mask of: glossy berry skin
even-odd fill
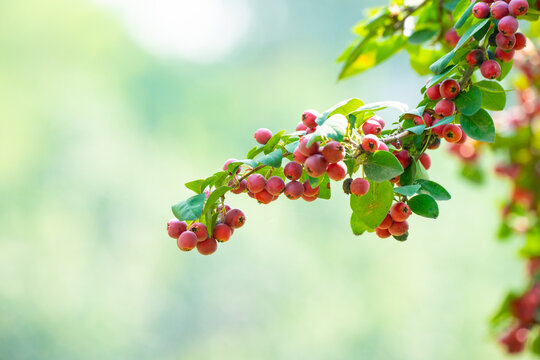
[[[495,1],[491,6],[490,13],[491,11],[491,17],[497,20],[501,19],[509,14],[509,9],[508,4],[503,1]]]
[[[292,180],[297,180],[301,177],[303,169],[301,165],[296,162],[289,162],[284,168],[284,175],[287,179]]]
[[[480,3],[475,4],[472,10],[473,16],[479,19],[484,19],[490,16],[490,8],[488,4],[482,2],[478,2]]]
[[[448,79],[443,81],[440,85],[440,92],[442,97],[446,99],[453,99],[458,95],[460,91],[460,87],[458,82],[456,80],[452,79]]]
[[[380,140],[379,145],[377,150],[388,151],[389,151],[389,150],[388,146],[383,142],[381,141]]]
[[[526,343],[528,337],[529,331],[526,327],[518,326],[512,329],[499,338],[499,342],[505,349],[508,353],[513,354],[521,353],[524,350]]]
[[[265,145],[270,139],[273,135],[271,131],[270,130],[265,128],[260,128],[262,129],[259,129],[255,132],[254,137],[257,142],[262,145]]]
[[[430,127],[433,120],[429,113],[425,112],[422,117],[418,116],[414,116],[413,120],[416,125],[426,125],[426,127]]]
[[[350,186],[350,190],[351,194],[358,196],[362,196],[364,195],[369,191],[370,185],[369,181],[365,179],[361,178],[357,178],[352,181],[352,182]]]
[[[440,84],[437,84],[427,89],[426,92],[427,97],[431,100],[438,100],[442,98],[440,91]]]
[[[362,147],[364,151],[369,152],[373,152],[377,150],[379,146],[379,140],[376,135],[370,134],[364,137],[362,141]]]
[[[295,130],[298,131],[306,131],[308,129],[307,126],[304,125],[303,122],[299,122],[296,127]]]
[[[514,49],[517,50],[521,50],[526,47],[527,42],[527,38],[521,33],[517,33],[513,35],[515,36],[515,42]]]
[[[317,126],[316,120],[319,115],[317,111],[313,110],[308,110],[303,113],[301,119],[304,125],[309,128],[316,128]]]
[[[197,248],[198,252],[202,255],[210,255],[214,253],[217,249],[217,243],[215,239],[211,238],[210,238],[206,240],[197,244]]]
[[[409,228],[408,222],[406,221],[402,221],[404,222],[394,222],[388,229],[389,233],[394,236],[400,236],[404,235],[408,232]]]
[[[501,33],[498,33],[496,37],[496,43],[498,47],[504,50],[510,50],[514,48],[516,40],[515,36],[513,35],[506,36]]]
[[[343,160],[345,156],[345,149],[342,144],[337,141],[329,141],[324,147],[322,151],[322,154],[329,163],[337,163]]]
[[[379,122],[374,120],[367,120],[362,126],[362,131],[363,131],[365,135],[371,134],[376,135],[380,135],[382,128]]]
[[[270,194],[267,190],[263,190],[260,192],[255,194],[255,197],[258,202],[262,204],[268,204],[274,200],[274,195]]]
[[[435,106],[434,111],[439,115],[443,117],[448,117],[454,114],[455,112],[455,104],[451,100],[445,99],[441,99]]]
[[[329,164],[326,171],[330,179],[334,180],[335,181],[340,181],[344,179],[346,177],[347,173],[347,168],[346,164],[342,161],[339,161],[341,162]]]
[[[385,123],[381,117],[377,115],[372,116],[369,120],[373,120],[378,122],[383,130],[385,126]]]
[[[197,234],[196,236],[193,232],[187,231],[183,233],[182,233],[177,240],[177,245],[180,250],[185,251],[190,251],[196,247],[198,242]]]
[[[284,193],[287,198],[293,200],[299,199],[303,194],[304,192],[304,187],[301,182],[296,181],[292,181],[288,183],[287,183],[285,187]]]
[[[400,151],[394,152],[395,157],[396,157],[404,169],[405,169],[409,166],[411,162],[411,158],[409,152],[406,150],[402,150]]]
[[[456,29],[452,28],[445,33],[445,37],[444,38],[447,43],[452,47],[455,47],[459,41],[460,37],[457,33]]]
[[[454,124],[446,124],[443,130],[443,136],[448,142],[453,143],[457,142],[461,139],[462,135],[462,131],[460,127],[458,125]]]
[[[484,60],[484,53],[483,51],[479,49],[475,49],[468,53],[467,57],[466,58],[467,61],[470,66],[477,66],[481,65]]]
[[[516,17],[523,15],[524,15],[528,12],[529,6],[528,2],[525,0],[511,0],[508,5],[510,14]]]
[[[483,63],[480,68],[481,74],[487,79],[495,79],[499,77],[501,73],[501,68],[500,66],[496,61],[492,60],[488,60]]]
[[[261,191],[265,188],[266,184],[266,179],[260,174],[251,174],[247,179],[247,189],[251,192],[255,194]]]
[[[408,219],[411,214],[411,210],[407,204],[403,202],[400,202],[393,204],[389,212],[394,222],[402,222]]]
[[[187,225],[185,221],[181,221],[175,218],[173,218],[167,222],[167,231],[169,236],[176,239],[184,232],[187,230]]]
[[[305,156],[308,157],[318,152],[319,152],[319,142],[315,142],[308,146],[308,143],[310,139],[309,137],[304,137],[300,139],[298,146],[299,151]]]
[[[390,214],[387,214],[383,221],[382,220],[381,224],[377,227],[383,229],[387,229],[392,225],[393,221],[392,216],[391,218]]]
[[[224,171],[227,171],[228,169],[229,164],[239,161],[237,159],[231,158],[233,159],[229,159],[224,163],[223,168]],[[237,175],[240,171],[240,169],[237,169],[236,173]],[[229,174],[230,175],[231,175],[230,171]]]
[[[302,199],[308,202],[310,202],[314,201],[318,198],[318,194],[317,194],[314,196],[307,196],[304,194],[300,197],[302,197]]]
[[[229,186],[234,188],[231,191],[232,193],[237,194],[243,193],[246,190],[247,186],[247,181],[244,179],[239,182],[234,182],[231,180],[228,185]]]
[[[226,224],[222,223],[216,225],[213,231],[213,237],[216,241],[221,242],[225,242],[229,240],[232,234],[232,229]]]
[[[225,217],[225,223],[231,227],[232,229],[236,229],[241,227],[245,224],[246,218],[244,214],[241,210],[237,209],[233,209],[228,212],[227,213]]]
[[[319,186],[313,188],[308,180],[306,180],[303,184],[303,190],[304,188],[303,194],[306,196],[311,197],[318,196],[319,192]]]
[[[498,29],[502,34],[507,36],[512,35],[516,33],[519,27],[519,23],[517,19],[512,16],[506,16],[499,20],[498,27]]]
[[[205,225],[201,223],[197,222],[194,222],[196,223],[192,223],[189,227],[188,230],[196,234],[199,241],[203,241],[207,239],[208,237],[208,231]]]
[[[328,164],[327,160],[321,154],[315,154],[308,157],[305,162],[304,167],[306,171],[310,176],[315,177],[319,177],[323,175],[326,171]]]
[[[273,196],[278,196],[284,191],[285,185],[285,184],[282,178],[277,176],[272,176],[267,180],[265,190]]]
[[[306,156],[301,153],[299,148],[297,147],[293,152],[293,157],[295,162],[299,164],[304,164],[307,158]]]
[[[378,227],[378,228],[375,229],[376,235],[380,238],[387,238],[391,236],[391,235],[388,229],[383,229]]]
[[[420,163],[421,163],[426,170],[429,170],[431,166],[431,160],[430,156],[426,153],[423,153],[419,158]]]
[[[513,59],[515,52],[515,50],[513,49],[506,51],[500,48],[496,48],[495,53],[495,57],[500,60],[504,62],[509,62]]]
[[[436,135],[438,138],[442,138],[443,137],[443,133],[444,125],[441,125],[437,126],[437,123],[441,120],[435,120],[432,125],[433,126],[432,133]],[[438,146],[434,148],[438,148]],[[431,147],[428,148],[432,149]],[[440,145],[440,140],[439,143]]]

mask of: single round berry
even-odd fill
[[[299,122],[296,127],[295,130],[298,131],[306,131],[308,129],[306,125],[305,126],[303,122]]]
[[[269,129],[265,128],[261,128],[256,131],[254,135],[255,140],[260,144],[265,145],[270,139],[273,135],[271,131]]]
[[[527,41],[527,39],[524,34],[520,33],[516,33],[515,35],[514,33],[515,38],[515,42],[514,49],[517,50],[521,50],[526,47]]]
[[[232,234],[232,229],[226,224],[222,223],[216,225],[213,232],[213,237],[216,241],[221,242],[225,242],[229,240]]]
[[[501,33],[498,33],[496,37],[496,43],[498,47],[504,50],[510,50],[514,48],[516,40],[515,36],[513,35],[506,36]]]
[[[467,136],[465,133],[465,132],[462,131],[462,135],[461,139],[455,144],[462,144],[466,142],[468,137]]]
[[[383,229],[387,229],[392,225],[393,221],[392,216],[391,218],[390,214],[387,214],[383,221],[382,220],[381,224],[377,227]]]
[[[345,156],[345,149],[342,144],[337,141],[330,141],[330,142],[326,144],[322,150],[322,154],[329,163],[338,163],[338,162],[343,160]]]
[[[380,238],[387,238],[391,236],[391,235],[388,229],[383,229],[378,227],[378,228],[375,229],[376,235]]]
[[[337,181],[343,180],[346,177],[347,173],[347,168],[346,164],[342,161],[339,161],[341,162],[329,164],[326,171],[330,179]]]
[[[287,179],[292,180],[297,180],[301,177],[303,169],[301,165],[296,162],[289,162],[284,168],[284,175]]]
[[[301,121],[302,119],[303,124],[309,128],[316,128],[317,126],[316,120],[319,115],[317,111],[313,110],[308,110],[303,113],[302,116]]]
[[[320,188],[318,186],[314,188],[311,185],[308,179],[303,184],[303,193],[304,195],[309,197],[318,196]]]
[[[197,249],[200,254],[205,255],[210,255],[214,253],[217,249],[217,243],[215,239],[211,238],[210,238],[206,240],[197,244]]]
[[[455,47],[459,41],[460,37],[457,33],[456,29],[454,28],[450,28],[445,34],[444,40],[452,47]]]
[[[233,209],[228,212],[227,213],[225,217],[225,223],[231,227],[232,229],[236,229],[241,227],[245,224],[246,218],[244,214],[241,210],[237,209]]]
[[[185,221],[181,221],[175,218],[173,218],[167,222],[167,231],[169,236],[176,239],[184,232],[187,230],[187,225]]]
[[[480,68],[481,73],[484,78],[489,79],[495,79],[499,77],[501,73],[501,68],[499,64],[494,60],[488,60],[483,63]]]
[[[377,115],[372,116],[369,120],[373,120],[378,122],[380,125],[383,130],[385,126],[385,123],[383,119],[379,116]]]
[[[456,80],[452,79],[447,79],[442,82],[440,86],[440,92],[442,97],[446,99],[454,99],[459,93],[460,92],[460,88],[459,84]]]
[[[278,196],[284,191],[285,185],[285,184],[282,178],[277,176],[272,176],[267,180],[266,184],[266,188],[265,188],[267,192],[274,196]]]
[[[396,157],[404,169],[405,169],[409,166],[411,162],[411,158],[409,152],[406,150],[400,150],[402,151],[398,151],[394,152],[395,157]]]
[[[525,0],[511,0],[508,5],[510,14],[516,17],[523,15],[524,15],[528,12],[529,6],[528,2]]]
[[[408,232],[409,228],[408,222],[406,221],[402,221],[404,222],[394,222],[389,228],[388,230],[392,236],[400,236],[404,235]]]
[[[440,84],[436,84],[436,85],[430,87],[426,90],[426,94],[429,99],[434,101],[437,100],[441,99],[440,86]]]
[[[185,232],[184,232],[178,237],[177,241],[177,245],[180,250],[185,251],[190,251],[196,247],[198,242],[198,239],[196,234],[192,232],[188,231]]]
[[[513,59],[515,52],[514,48],[508,51],[507,51],[500,48],[496,48],[495,53],[495,57],[500,60],[504,62],[509,62]]]
[[[443,130],[443,136],[448,142],[453,143],[457,142],[461,139],[462,135],[462,132],[461,127],[455,124],[446,124]]]
[[[433,150],[438,149],[441,143],[441,141],[439,137],[437,137],[433,139],[428,147],[428,149]],[[436,129],[431,129],[434,130]]]
[[[358,196],[362,196],[366,194],[369,191],[370,185],[369,181],[365,179],[361,178],[357,178],[352,181],[350,188],[351,194]]]
[[[488,4],[482,2],[478,2],[480,3],[475,4],[472,10],[473,16],[479,19],[481,19],[488,18],[490,14],[490,8]]]
[[[244,178],[240,181],[239,182],[237,178],[235,181],[231,180],[230,182],[229,180],[228,186],[232,187],[231,192],[235,194],[239,194],[244,192],[246,190],[247,186],[247,182]]]
[[[224,163],[223,168],[224,171],[228,171],[228,165],[239,160],[233,158],[228,160]],[[236,171],[236,173],[237,175],[240,171],[239,167]],[[229,175],[231,175],[231,172],[229,172]]]
[[[502,34],[507,36],[512,35],[516,33],[519,27],[519,23],[517,19],[512,16],[506,16],[499,20],[498,27],[498,29]]]
[[[288,183],[287,183],[285,187],[284,193],[287,198],[293,200],[299,199],[303,194],[304,192],[304,187],[301,182],[296,181],[292,181]]]
[[[260,174],[252,174],[248,176],[247,181],[247,189],[251,192],[255,194],[261,191],[265,188],[266,183],[266,179]]]
[[[310,156],[306,159],[304,167],[306,171],[310,176],[314,177],[318,177],[323,175],[326,171],[328,164],[327,160],[321,154],[315,154]]]
[[[262,191],[255,194],[256,198],[256,200],[260,203],[264,204],[268,204],[274,200],[274,195],[270,194],[267,190],[262,190]]]
[[[309,146],[308,147],[308,143],[310,139],[309,137],[302,137],[299,142],[298,147],[299,150],[304,156],[309,157],[309,156],[319,152],[319,142],[314,142]]]
[[[435,106],[434,111],[439,115],[443,117],[448,117],[454,114],[455,112],[455,104],[451,100],[445,99],[443,99],[438,101],[438,102]]]
[[[433,122],[432,126],[434,126],[432,129],[432,133],[436,135],[438,138],[442,138],[443,136],[444,125],[441,125],[437,126],[436,124],[441,121],[438,119]]]
[[[199,222],[194,222],[196,223],[192,223],[189,227],[188,230],[196,234],[199,241],[203,241],[207,239],[209,234],[208,233],[207,227],[203,224]]]
[[[509,8],[507,3],[503,1],[497,1],[492,4],[490,10],[491,14],[491,18],[492,17],[497,20],[501,19],[509,14]]]
[[[398,202],[398,203],[393,204],[391,208],[390,209],[390,215],[392,218],[394,222],[402,222],[408,219],[411,214],[411,210],[410,208],[406,203],[402,202]]]
[[[302,197],[302,199],[308,202],[310,202],[314,201],[318,198],[318,194],[317,194],[314,196],[307,196],[304,194],[300,197]]]
[[[431,166],[431,161],[430,157],[427,153],[423,153],[419,158],[420,163],[421,163],[426,170],[429,170]]]
[[[307,157],[301,153],[300,149],[297,147],[293,152],[293,157],[296,163],[300,164],[304,164]]]
[[[379,144],[379,140],[376,135],[370,134],[364,137],[362,141],[362,147],[364,151],[369,152],[373,152],[377,150],[378,150]]]
[[[362,126],[362,131],[363,131],[365,135],[371,134],[376,135],[380,135],[382,128],[379,122],[375,120],[367,120]]]

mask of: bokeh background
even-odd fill
[[[506,184],[490,178],[485,187],[476,187],[459,179],[457,162],[440,150],[433,155],[433,180],[443,183],[453,195],[453,201],[441,204],[441,218],[435,221],[414,217],[409,241],[402,243],[369,235],[357,238],[350,233],[348,199],[338,190],[332,200],[313,203],[282,201],[261,207],[245,195],[228,201],[246,212],[248,223],[212,257],[181,253],[165,231],[165,223],[171,216],[170,205],[191,195],[183,184],[216,171],[228,157],[242,157],[253,145],[252,134],[256,128],[293,129],[306,108],[324,109],[345,98],[356,96],[367,101],[396,100],[415,105],[423,82],[409,68],[404,54],[361,76],[338,84],[335,59],[352,38],[348,29],[363,16],[365,2],[349,0],[197,0],[99,0],[0,1],[0,359],[313,359],[505,359],[489,335],[488,319],[509,287],[520,287],[523,271],[514,250],[520,243],[496,243],[497,202],[508,191]]]

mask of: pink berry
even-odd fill
[[[385,123],[381,117],[377,115],[372,116],[369,120],[373,120],[378,122],[383,130],[385,126]]]
[[[260,174],[251,174],[247,179],[247,187],[249,191],[255,194],[261,191],[265,188],[266,182],[265,177]]]
[[[350,192],[354,195],[358,196],[362,196],[366,194],[369,191],[370,185],[369,181],[365,179],[361,178],[355,178],[350,185]]]
[[[390,214],[387,214],[386,216],[378,227],[379,228],[383,229],[387,229],[392,225],[393,221],[392,216],[391,218]]]
[[[227,213],[225,217],[225,223],[231,227],[232,229],[236,229],[242,227],[244,224],[246,220],[244,213],[241,210],[237,209],[233,209],[228,212]]]
[[[475,4],[472,10],[473,16],[479,19],[483,19],[489,17],[490,11],[490,6],[485,3],[482,2]]]
[[[498,27],[499,30],[502,34],[507,36],[512,35],[516,33],[519,27],[519,23],[517,19],[512,16],[506,16],[499,20]]]
[[[431,100],[439,100],[441,97],[440,88],[440,84],[437,84],[433,86],[428,88],[426,91],[426,93],[427,97]]]
[[[377,150],[385,151],[389,151],[389,149],[387,145],[382,141],[381,142],[380,140],[379,145]]]
[[[448,117],[454,114],[455,112],[455,104],[451,100],[443,99],[442,98],[435,106],[434,111],[439,115],[443,117]]]
[[[455,28],[450,28],[445,34],[445,40],[451,47],[455,47],[459,41],[460,37],[457,33],[457,32]]]
[[[298,146],[293,152],[293,157],[296,163],[300,164],[304,164],[307,158],[306,156],[302,154]]]
[[[440,86],[440,92],[442,97],[446,99],[454,99],[458,95],[460,91],[460,87],[458,82],[456,80],[452,79],[447,79],[442,82]]]
[[[255,140],[260,144],[265,145],[270,139],[273,135],[271,131],[270,130],[265,128],[261,128],[256,131],[254,135]]]
[[[497,20],[501,19],[509,14],[509,9],[508,4],[503,1],[496,1],[491,5],[491,9],[490,9],[492,17]]]
[[[316,128],[317,126],[316,120],[319,115],[315,110],[307,110],[309,111],[305,111],[302,115],[302,120],[303,124],[309,128]]]
[[[244,192],[246,190],[247,186],[247,181],[244,179],[240,181],[239,182],[237,178],[235,181],[231,180],[230,182],[229,180],[228,186],[232,187],[231,192],[235,194],[240,194]]]
[[[310,176],[314,177],[318,177],[324,174],[328,165],[327,160],[321,154],[315,154],[310,156],[306,159],[304,167],[306,171]]]
[[[498,47],[504,50],[509,50],[514,48],[516,40],[515,36],[513,35],[506,36],[499,32],[496,36],[495,40]]]
[[[319,142],[315,142],[308,146],[308,143],[310,139],[309,137],[302,137],[299,142],[298,148],[301,153],[305,156],[308,157],[318,152],[319,152]]]
[[[343,180],[346,177],[347,173],[347,168],[346,164],[342,161],[339,161],[341,162],[329,164],[326,171],[330,179],[337,181]]]
[[[521,33],[517,33],[513,35],[515,36],[515,42],[514,49],[517,50],[521,50],[526,47],[527,42],[527,38]]]
[[[298,199],[303,195],[304,191],[304,187],[301,182],[296,181],[292,181],[288,183],[287,183],[285,187],[284,193],[286,197],[292,200],[294,200]]]
[[[495,53],[495,57],[500,60],[504,62],[509,62],[513,59],[515,52],[514,48],[508,51],[507,51],[500,48],[496,48]]]
[[[379,122],[374,120],[367,120],[362,126],[362,131],[363,131],[365,135],[371,134],[376,135],[380,135],[382,128]]]
[[[375,229],[376,235],[380,238],[387,238],[391,236],[391,235],[388,229],[383,229],[378,227]]]
[[[390,226],[388,230],[390,234],[396,236],[400,236],[404,235],[408,232],[409,228],[408,222],[406,221],[402,221],[404,222],[395,222]]]
[[[430,170],[429,169],[431,166],[431,161],[430,157],[427,153],[423,153],[419,158],[420,163],[421,163],[426,170]]]
[[[233,158],[228,160],[224,163],[223,168],[224,171],[228,171],[228,168],[229,164],[234,163],[232,162],[237,162],[238,160]],[[239,167],[236,172],[237,175],[240,171]],[[229,174],[230,175],[231,175],[230,171]]]
[[[376,135],[370,134],[364,137],[362,141],[362,147],[364,151],[369,152],[373,152],[377,150],[379,146],[379,140]]]
[[[528,12],[529,6],[528,2],[525,0],[511,0],[508,5],[510,14],[516,17],[523,15],[524,15]]]
[[[319,186],[313,188],[310,183],[309,180],[306,180],[303,184],[303,190],[304,188],[303,194],[306,196],[310,197],[317,196],[319,193]]]
[[[345,149],[342,144],[336,141],[331,141],[325,145],[322,151],[322,154],[329,163],[336,163],[343,160],[345,156]]]
[[[481,73],[485,78],[490,79],[495,79],[499,77],[501,73],[501,68],[499,64],[494,60],[488,60],[483,63],[480,68]]]
[[[271,194],[265,189],[260,192],[256,193],[256,200],[260,203],[264,204],[268,204],[272,201],[274,200],[274,195]]]
[[[180,250],[185,251],[190,251],[193,249],[197,246],[198,241],[197,234],[196,236],[193,232],[187,231],[181,234],[177,240],[177,245]]]
[[[407,204],[403,202],[400,202],[393,204],[391,208],[390,209],[390,215],[392,218],[394,222],[402,222],[408,219],[408,218],[411,214],[411,210]]]
[[[267,180],[266,185],[266,191],[272,195],[274,196],[278,196],[284,191],[285,185],[283,179],[277,176],[272,176]]]
[[[305,131],[307,130],[307,126],[302,123],[304,122],[299,122],[301,123],[298,123],[295,130],[298,131]]]
[[[448,142],[453,143],[457,142],[461,139],[462,135],[463,131],[462,133],[461,127],[455,124],[447,124],[443,129],[443,136]]]
[[[196,223],[192,223],[189,227],[188,230],[196,234],[199,241],[203,241],[207,239],[209,234],[208,233],[207,227],[203,224],[199,222],[194,222]]]
[[[409,152],[406,150],[400,150],[402,151],[398,151],[394,152],[395,157],[396,157],[404,169],[408,167],[409,166],[411,162],[411,158]]]
[[[219,242],[225,242],[229,240],[232,234],[232,229],[226,224],[221,223],[216,225],[213,232],[213,238]]]
[[[289,162],[284,168],[284,175],[287,179],[292,180],[297,180],[301,177],[303,170],[302,166],[296,162]]]
[[[217,250],[217,243],[215,239],[211,238],[210,238],[206,240],[197,244],[197,249],[200,254],[205,255],[209,255],[213,253]]]
[[[167,222],[167,231],[169,236],[176,239],[184,232],[187,230],[187,225],[185,221],[181,221],[175,218],[173,218]]]

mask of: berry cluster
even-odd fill
[[[376,234],[381,238],[387,238],[393,236],[398,240],[407,240],[404,236],[408,233],[409,227],[407,220],[411,214],[411,209],[406,203],[402,202],[398,202],[393,204],[388,214],[380,225],[376,229]]]

